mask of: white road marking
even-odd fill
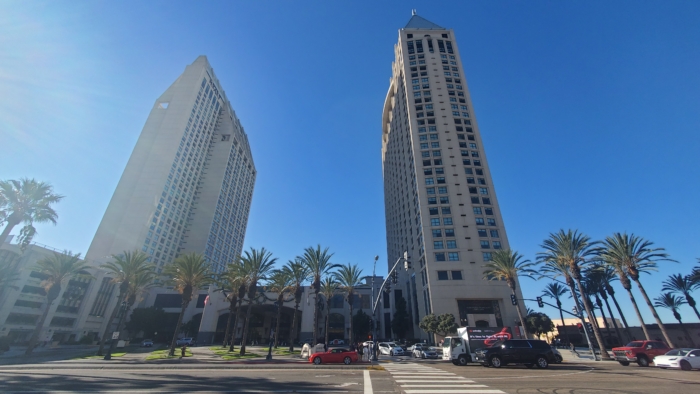
[[[500,390],[484,389],[462,389],[460,390],[403,390],[407,394],[504,394],[504,392]]]
[[[370,371],[365,369],[364,374],[364,394],[373,394],[372,383],[371,385]]]
[[[434,388],[438,387],[449,388],[466,388],[485,387],[489,386],[478,384],[404,384],[400,387],[412,387],[416,388],[420,387],[427,388]]]
[[[414,366],[403,364],[393,364],[384,368],[390,372],[391,376],[400,387],[404,394],[505,394],[502,390],[492,389],[483,384],[477,384],[472,380],[438,368],[425,366]]]

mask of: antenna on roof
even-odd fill
[[[412,16],[413,16],[417,15],[417,11],[416,9],[412,9]]]

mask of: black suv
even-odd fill
[[[476,361],[480,362],[484,367],[492,366],[496,368],[509,364],[523,364],[530,369],[535,365],[540,368],[547,368],[550,362],[555,362],[555,356],[549,344],[544,341],[538,340],[520,340],[512,339],[498,343],[492,347],[476,350]]]

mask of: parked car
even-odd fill
[[[181,338],[176,341],[176,345],[179,346],[187,345],[188,346],[195,346],[196,342],[194,338],[190,337],[184,337],[186,338]]]
[[[316,365],[324,363],[343,363],[347,365],[351,364],[353,362],[357,362],[359,358],[358,353],[348,348],[332,348],[324,352],[316,353],[312,355],[309,359],[310,362]]]
[[[654,357],[653,360],[654,365],[662,369],[671,368],[679,368],[686,371],[694,369],[700,369],[700,349],[684,348],[674,349],[669,351],[663,355]]]
[[[536,366],[539,368],[547,368],[550,363],[557,362],[551,347],[547,342],[539,340],[529,340],[511,339],[501,342],[496,342],[492,347],[479,349],[475,351],[476,360],[484,366],[492,366],[496,368],[509,364],[523,364],[529,368]]]
[[[397,355],[404,355],[404,350],[399,346],[392,342],[380,342],[378,345],[380,353],[386,355],[394,356]]]
[[[145,339],[141,342],[141,346],[144,347],[152,347],[153,345],[153,340],[149,339]]]
[[[552,346],[552,350],[554,354],[555,358],[555,363],[557,363],[558,364],[563,362],[563,358],[561,354],[558,349],[555,348],[557,347]]]
[[[633,341],[622,347],[613,348],[612,351],[617,361],[624,366],[628,366],[631,362],[635,362],[642,367],[647,367],[653,359],[657,356],[665,355],[671,349],[662,342],[653,340],[651,341]]]

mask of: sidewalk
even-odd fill
[[[565,349],[558,349],[562,356],[563,362],[570,363],[597,363],[602,361],[605,362],[616,362],[616,360],[601,360],[600,353],[596,350],[596,354],[598,358],[598,361],[595,360],[589,348],[576,348],[577,356],[573,351]],[[611,353],[609,350],[608,352],[610,355]]]

